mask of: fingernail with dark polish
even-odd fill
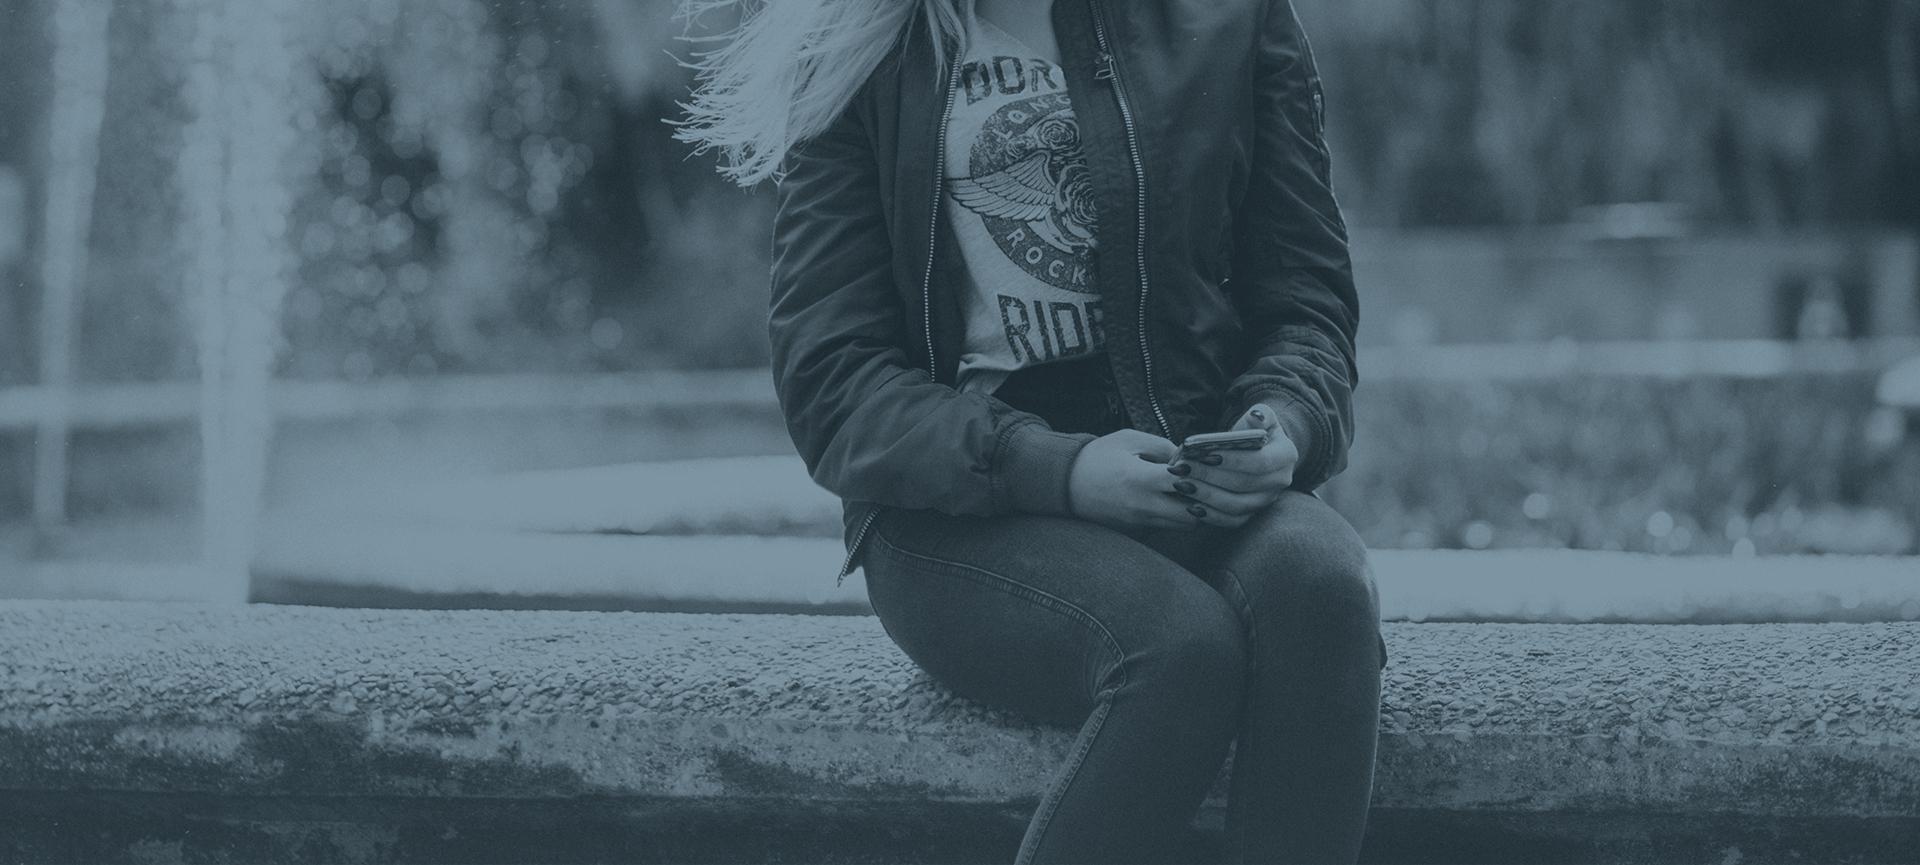
[[[1186,495],[1192,495],[1196,490],[1195,485],[1189,481],[1182,480],[1174,483],[1173,486],[1176,491]]]
[[[1207,454],[1201,458],[1201,461],[1210,466],[1216,466],[1220,465],[1222,461],[1222,457],[1217,454]]]
[[[1197,504],[1188,507],[1187,510],[1197,518],[1205,518],[1207,514],[1205,508]]]
[[[1184,477],[1190,474],[1191,468],[1187,463],[1182,462],[1170,465],[1167,469],[1169,473],[1179,477]]]

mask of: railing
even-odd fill
[[[1362,350],[1362,379],[1533,380],[1566,376],[1724,377],[1757,378],[1794,373],[1875,372],[1920,353],[1920,338],[1892,338],[1858,342],[1798,343],[1763,340],[1476,344]],[[753,368],[568,375],[444,375],[431,378],[374,380],[367,383],[276,381],[270,394],[275,418],[294,421],[391,416],[413,413],[564,408],[630,408],[675,409],[773,406],[774,392],[768,370]],[[0,388],[0,430],[31,428],[59,414],[70,427],[92,429],[185,423],[197,417],[199,385],[191,381],[80,385],[70,388],[27,386]]]
[[[389,416],[423,412],[565,408],[724,407],[773,404],[774,396],[768,371],[760,369],[738,370],[630,373],[581,376],[510,375],[441,376],[429,379],[392,379],[365,383],[281,381],[269,393],[275,417],[281,420],[313,420]],[[68,423],[77,428],[107,428],[187,423],[197,418],[199,385],[190,381],[91,385],[75,388],[69,394],[52,387],[30,386],[0,389],[0,429],[26,429],[57,413],[66,412]]]

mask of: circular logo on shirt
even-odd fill
[[[1095,215],[1090,178],[1082,152],[1079,128],[1064,91],[1012,101],[988,116],[970,152],[969,175],[951,180],[951,193],[963,206],[980,215],[988,233],[1005,255],[1032,277],[1060,289],[1097,295],[1091,279],[1091,255],[1094,245]]]

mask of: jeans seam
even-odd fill
[[[1381,616],[1377,577],[1372,564],[1372,556],[1368,555],[1364,568],[1370,596],[1374,604],[1374,610],[1377,648],[1380,654],[1380,660],[1379,669],[1384,669],[1388,662],[1388,652],[1384,639],[1384,630],[1381,626],[1380,620]]]
[[[1247,660],[1245,702],[1242,707],[1243,721],[1239,726],[1233,753],[1233,777],[1238,777],[1243,766],[1247,765],[1249,753],[1253,750],[1252,740],[1258,725],[1244,722],[1245,718],[1257,717],[1259,693],[1258,680],[1264,668],[1260,646],[1257,620],[1250,597],[1242,581],[1232,569],[1224,566],[1218,569],[1225,576],[1225,586],[1232,588],[1232,602],[1245,627],[1247,646]],[[1229,844],[1235,844],[1234,835],[1238,830],[1237,819],[1231,819],[1228,826]]]
[[[1027,862],[1038,847],[1060,801],[1076,779],[1086,754],[1102,729],[1116,692],[1127,680],[1126,655],[1109,629],[1095,617],[1069,601],[1001,574],[978,566],[904,549],[886,538],[882,532],[874,531],[874,541],[894,552],[929,563],[971,582],[1008,593],[1055,612],[1098,634],[1115,660],[1116,682],[1100,691],[1089,724],[1065,767],[1063,780],[1052,788],[1036,810],[1030,844],[1024,844],[1016,862]]]
[[[1233,604],[1244,625],[1249,649],[1249,671],[1250,675],[1258,666],[1258,650],[1259,640],[1257,620],[1252,608],[1251,599],[1243,583],[1230,568],[1222,567],[1220,569],[1234,590]]]
[[[1060,801],[1076,779],[1085,757],[1099,733],[1110,710],[1116,689],[1110,688],[1103,691],[1090,719],[1090,729],[1069,759],[1064,771],[1064,780],[1051,791],[1037,810],[1030,844],[1024,844],[1016,857],[1016,864],[1030,862],[1033,854],[1039,848]]]

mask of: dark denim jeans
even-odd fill
[[[1018,862],[1192,861],[1186,828],[1234,746],[1227,818],[1227,854],[1241,862],[1354,862],[1362,842],[1372,785],[1385,645],[1380,633],[1378,595],[1361,540],[1343,518],[1315,496],[1292,492],[1240,528],[1119,531],[1079,519],[1036,515],[959,516],[928,510],[885,509],[875,523],[863,562],[871,603],[893,641],[929,675],[962,696],[1050,723],[1079,727],[1070,755],[1041,800],[1017,854]],[[1110,411],[1076,417],[1062,410],[1056,428],[1112,423]],[[1081,392],[1074,399],[1096,408],[1104,401]]]

